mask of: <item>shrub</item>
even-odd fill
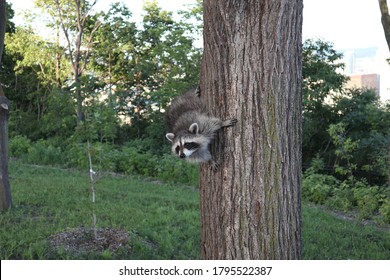
[[[49,144],[44,140],[39,140],[31,145],[28,150],[28,153],[26,159],[28,163],[48,165],[62,165],[66,160],[60,148],[55,147]]]
[[[121,149],[122,156],[121,156],[116,160],[120,160],[117,165],[118,171],[123,172],[127,174],[136,174],[148,176],[156,176],[157,171],[157,167],[159,163],[158,157],[152,154],[147,152],[143,153],[139,152],[135,147],[126,147],[126,146]]]
[[[8,146],[9,148],[9,155],[12,157],[21,158],[27,155],[29,150],[31,147],[31,142],[27,137],[18,135],[11,138],[10,138]]]
[[[161,156],[156,155],[147,150],[143,150],[143,146],[138,141],[132,141],[120,148],[115,148],[113,145],[98,143],[91,144],[91,156],[94,170],[111,171],[121,173],[132,174],[160,178],[167,181],[196,185],[198,176],[198,166],[189,164],[172,156],[168,153]],[[67,150],[67,158],[70,166],[85,168],[89,168],[87,148],[87,144],[71,144]]]
[[[379,209],[379,211],[381,215],[384,222],[390,224],[390,199],[388,198],[386,199],[385,199]]]
[[[67,164],[72,167],[76,167],[80,168],[87,169],[89,168],[88,157],[87,148],[87,144],[83,143],[71,143],[66,150],[66,154],[67,160],[68,158]]]
[[[94,143],[90,145],[90,151],[92,162],[94,169],[108,171],[112,171],[117,172],[116,169],[116,159],[118,155],[119,152],[113,146],[109,144],[98,143]],[[85,152],[84,157],[87,157],[88,153],[88,145],[86,144],[84,150],[85,148]]]
[[[120,172],[117,167],[121,152],[112,145],[104,143],[90,143],[90,152],[92,161],[93,169],[96,170],[107,171]],[[73,167],[77,167],[85,169],[89,169],[88,148],[88,143],[73,143],[68,147],[67,152],[68,164]]]
[[[328,175],[315,174],[311,174],[304,177],[302,187],[302,197],[312,202],[320,204],[324,204],[326,200],[330,198],[333,194],[333,190],[339,185],[339,181],[335,177]]]
[[[173,156],[169,154],[162,155],[161,161],[158,168],[158,177],[164,180],[193,185],[198,185],[198,179],[199,169],[198,165],[194,164],[190,164]]]
[[[366,219],[370,217],[378,210],[379,206],[379,201],[378,203],[379,196],[379,192],[377,187],[370,187],[361,182],[360,181],[360,186],[359,186],[353,190],[355,200],[356,200],[358,208],[359,216],[362,219]]]
[[[356,202],[353,194],[353,190],[349,181],[347,180],[346,180],[342,182],[334,189],[333,194],[333,196],[327,201],[326,205],[331,208],[339,210],[346,212],[352,210],[355,205],[356,207]]]

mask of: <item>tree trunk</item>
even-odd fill
[[[0,66],[1,64],[3,51],[4,43],[4,39],[6,28],[6,4],[5,0],[0,0]]]
[[[74,79],[76,87],[76,94],[77,106],[76,110],[77,114],[77,120],[79,125],[82,121],[84,121],[83,107],[82,102],[83,104],[83,99],[82,94],[80,76],[82,75],[82,71],[80,63],[81,61],[81,52],[82,38],[84,31],[84,23],[81,19],[80,17],[80,13],[81,7],[79,2],[76,6],[77,22],[78,33],[76,37],[76,42],[74,66]]]
[[[390,189],[390,141],[388,144],[388,186]]]
[[[89,47],[91,47],[93,35],[100,25],[100,23],[96,22],[91,30],[87,45],[85,49],[83,49],[83,36],[86,29],[87,20],[89,13],[97,2],[97,0],[94,1],[88,5],[89,1],[74,0],[74,10],[76,18],[76,24],[74,27],[77,31],[74,48],[73,46],[72,48],[71,35],[68,28],[65,23],[65,19],[73,16],[66,13],[65,12],[61,4],[70,5],[69,0],[68,3],[55,0],[55,6],[57,10],[60,24],[66,40],[70,59],[73,69],[75,88],[76,108],[77,120],[78,126],[84,119],[83,104],[84,98],[81,85],[81,78],[88,62],[89,54]]]
[[[381,20],[385,35],[386,40],[388,45],[389,51],[390,49],[390,17],[387,2],[387,0],[378,0],[381,13]]]
[[[238,122],[235,127],[221,131],[212,147],[213,156],[221,161],[221,165],[217,172],[211,171],[208,164],[201,165],[200,193],[201,197],[202,254],[205,259],[299,259],[301,255],[301,76],[301,45],[302,13],[303,5],[302,0],[272,0],[250,1],[224,0],[204,0],[204,53],[202,66],[201,91],[213,115],[224,119],[237,118]]]
[[[0,211],[6,210],[10,208],[12,203],[11,195],[8,172],[8,117],[9,101],[5,96],[0,82]],[[5,0],[0,0],[0,67],[1,65],[1,60],[3,51],[5,31],[6,25],[6,4]]]
[[[61,86],[61,66],[62,68],[61,61],[61,57],[60,38],[60,31],[59,26],[56,26],[57,30],[56,37],[56,85],[59,89]]]
[[[4,96],[0,96],[0,211],[6,210],[10,208],[12,203],[8,172],[8,112],[9,104],[8,99]],[[2,89],[0,84],[0,94],[2,93]]]
[[[75,84],[75,88],[76,104],[76,110],[77,120],[77,124],[80,125],[83,120],[84,122],[83,103],[83,98],[82,94],[80,77],[76,71],[74,77]]]

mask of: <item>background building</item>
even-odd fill
[[[360,49],[349,49],[340,51],[345,55],[342,60],[345,64],[344,74],[350,76],[350,81],[346,84],[347,88],[358,87],[363,87],[375,89],[375,90],[383,101],[390,100],[390,66],[386,61],[387,52],[378,48],[362,48]]]

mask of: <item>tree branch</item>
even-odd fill
[[[89,9],[85,14],[83,17],[82,22],[83,26],[89,14],[93,7],[97,2],[97,0],[95,0],[91,5],[89,8]]]
[[[76,67],[73,55],[71,44],[69,37],[68,29],[65,26],[63,19],[63,12],[61,7],[59,3],[59,0],[55,0],[55,3],[57,7],[59,15],[60,20],[60,24],[63,31],[66,39],[67,41],[68,49],[71,63],[74,69],[75,71],[76,69]]]
[[[87,48],[86,53],[84,57],[83,64],[82,63],[80,72],[82,73],[87,63],[88,58],[89,58],[92,42],[93,36],[94,34],[101,25],[101,23],[100,21],[96,21],[94,26],[88,38],[87,43]]]
[[[390,17],[387,2],[387,0],[378,0],[381,13],[381,20],[383,27],[385,35],[385,37],[390,51]]]
[[[0,64],[1,66],[2,55],[3,51],[4,39],[6,28],[6,4],[5,0],[0,0]]]

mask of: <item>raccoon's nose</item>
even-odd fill
[[[185,158],[185,154],[183,152],[181,155],[180,153],[180,158],[184,159]]]

